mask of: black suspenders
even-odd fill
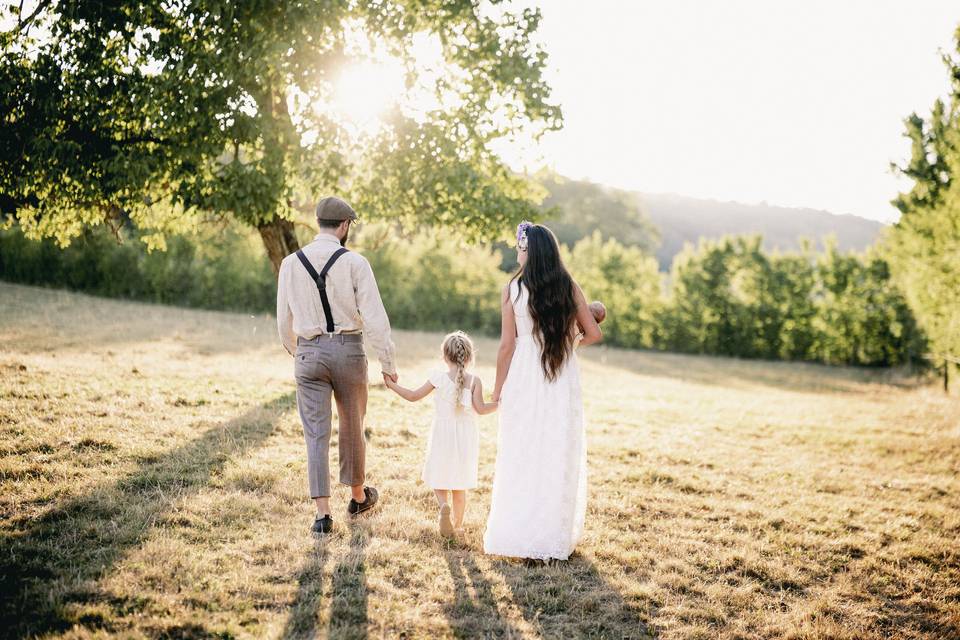
[[[324,266],[319,274],[318,274],[301,249],[295,253],[317,286],[325,318],[327,333],[331,334],[335,331],[335,327],[330,306],[325,287],[325,282],[326,276],[329,270],[339,257],[348,252],[346,248],[341,247],[334,252]]]

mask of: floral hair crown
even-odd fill
[[[528,245],[527,233],[528,229],[532,227],[533,223],[526,221],[522,221],[517,228],[517,247],[522,250],[526,250]]]

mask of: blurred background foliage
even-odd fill
[[[675,257],[670,274],[659,272],[653,254],[596,231],[562,248],[566,262],[589,298],[602,300],[610,310],[604,329],[608,345],[734,356],[879,366],[896,365],[912,361],[926,349],[924,338],[884,259],[874,250],[863,253],[842,253],[828,243],[827,250],[786,253],[765,253],[759,236],[732,236],[690,244]],[[29,240],[15,227],[0,232],[0,278],[16,282],[68,288],[100,295],[203,308],[259,312],[273,312],[276,292],[273,272],[256,233],[234,221],[224,221],[184,235],[170,236],[166,252],[148,251],[133,227],[124,227],[118,239],[106,227],[86,229],[80,239],[62,250],[51,240]],[[470,243],[447,231],[403,233],[390,224],[374,223],[355,229],[350,246],[370,259],[393,324],[399,328],[448,331],[460,328],[496,336],[500,325],[499,294],[513,271],[503,269],[505,249]],[[314,231],[298,224],[300,242],[309,242]]]

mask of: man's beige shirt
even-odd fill
[[[335,326],[334,333],[362,331],[366,342],[371,345],[378,355],[384,372],[392,375],[396,373],[394,344],[391,338],[391,327],[369,262],[362,256],[352,251],[341,256],[326,275],[326,290]],[[277,319],[280,338],[287,351],[293,355],[296,351],[297,337],[311,338],[326,332],[326,324],[317,286],[295,254],[291,254],[282,261],[278,278]],[[318,274],[333,253],[340,248],[339,240],[330,234],[320,233],[302,250]]]

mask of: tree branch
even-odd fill
[[[22,18],[23,1],[21,1],[19,10],[18,11],[18,20],[17,31],[20,32],[26,27],[28,30],[34,20],[40,12],[49,7],[53,0],[40,0],[37,6],[31,14],[25,19]]]

